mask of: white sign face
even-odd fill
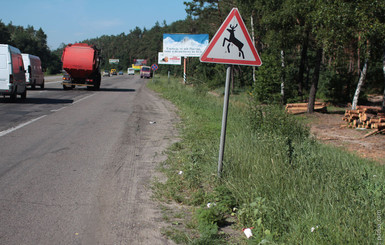
[[[118,64],[119,63],[119,59],[109,59],[109,64]]]
[[[170,55],[160,52],[158,54],[158,64],[175,65],[181,65],[181,57],[179,56]]]
[[[163,53],[172,56],[195,57],[199,57],[205,49],[209,42],[209,38],[208,34],[163,34]]]
[[[260,66],[262,63],[256,50],[251,40],[250,36],[242,19],[237,9],[235,7],[230,13],[213,38],[200,58],[201,62],[232,64],[245,65]]]

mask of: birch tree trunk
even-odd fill
[[[281,50],[281,64],[282,68],[281,83],[281,101],[282,105],[286,104],[285,91],[285,64],[284,60],[285,56],[284,58],[285,55],[283,50]]]
[[[382,57],[382,69],[384,73],[384,83],[385,81],[385,50],[384,53]],[[384,86],[384,97],[382,99],[382,103],[381,110],[384,111],[385,111],[385,84]]]
[[[358,84],[353,98],[352,105],[352,110],[355,110],[357,106],[359,95],[362,87],[365,81],[366,73],[367,73],[367,69],[368,59],[366,59],[365,62],[364,66],[361,72]]]

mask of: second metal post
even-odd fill
[[[221,177],[222,170],[223,166],[223,160],[225,144],[226,132],[227,123],[228,105],[229,101],[230,85],[231,73],[232,69],[232,65],[228,65],[226,73],[225,93],[224,98],[223,112],[222,119],[222,124],[220,142],[219,156],[218,163],[218,177]]]

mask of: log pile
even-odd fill
[[[381,112],[381,108],[379,107],[361,106],[357,106],[357,110],[346,110],[344,116],[342,120],[347,122],[347,127],[352,128],[358,128],[375,129],[374,131],[364,136],[366,137],[373,134],[385,132],[385,113]],[[341,126],[346,126],[345,124]]]
[[[286,112],[290,114],[295,114],[306,113],[308,108],[308,103],[289,103],[291,104],[287,104],[285,108]],[[326,112],[327,109],[326,104],[327,103],[321,102],[315,102],[314,107],[314,111],[321,111]]]

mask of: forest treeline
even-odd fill
[[[26,28],[21,26],[16,26],[11,23],[5,24],[0,20],[0,44],[9,44],[13,46],[18,48],[22,53],[26,53],[38,56],[41,58],[43,71],[47,72],[49,74],[55,74],[61,72],[61,64],[60,57],[49,49],[47,43],[47,36],[41,28],[35,30],[33,26],[27,26]]]
[[[320,98],[335,103],[351,102],[355,94],[362,102],[370,94],[384,94],[385,74],[385,2],[378,0],[359,0],[355,1],[337,0],[330,1],[302,0],[276,0],[272,1],[256,0],[192,0],[184,2],[187,15],[186,19],[167,24],[158,22],[150,29],[136,27],[135,29],[116,35],[106,35],[82,41],[94,45],[101,49],[103,69],[110,69],[114,65],[108,64],[108,59],[112,58],[121,60],[114,68],[125,70],[133,64],[134,59],[147,59],[148,66],[157,62],[158,52],[162,51],[162,33],[184,33],[195,34],[208,33],[211,39],[233,7],[237,7],[244,20],[250,34],[254,33],[256,47],[264,64],[257,69],[253,77],[252,67],[234,66],[234,88],[250,89],[254,99],[261,103],[282,103],[300,101],[313,101]],[[47,47],[45,33],[40,29],[35,31],[32,27],[24,28],[0,23],[0,42],[13,44],[24,52],[29,52],[40,56],[48,71],[56,71],[65,43],[58,49],[51,52]],[[226,65],[200,63],[198,58],[187,58],[187,81],[211,89],[224,85]],[[169,71],[176,76],[182,76],[183,66],[161,65],[158,72],[163,73]]]
[[[355,93],[363,104],[368,94],[384,94],[385,74],[383,70],[385,65],[385,1],[371,0],[346,1],[342,0],[327,1],[303,0],[284,0],[274,1],[252,0],[195,0],[184,2],[188,18],[168,24],[157,24],[149,30],[136,28],[127,34],[123,33],[116,36],[104,36],[84,41],[101,47],[104,58],[118,58],[121,62],[119,68],[124,69],[132,64],[134,59],[148,59],[148,65],[157,62],[158,52],[162,52],[162,33],[188,33],[195,34],[208,33],[211,39],[233,7],[237,7],[242,16],[250,34],[254,33],[256,47],[264,63],[257,70],[253,79],[252,67],[234,66],[234,74],[235,88],[251,89],[254,99],[261,103],[281,103],[321,99],[335,103],[343,103],[352,102]],[[198,58],[188,58],[187,81],[196,85],[202,85],[210,89],[224,85],[226,65],[200,63]],[[165,73],[170,69],[173,75],[182,76],[183,66],[161,66],[159,71]],[[362,85],[357,86],[360,80]]]

